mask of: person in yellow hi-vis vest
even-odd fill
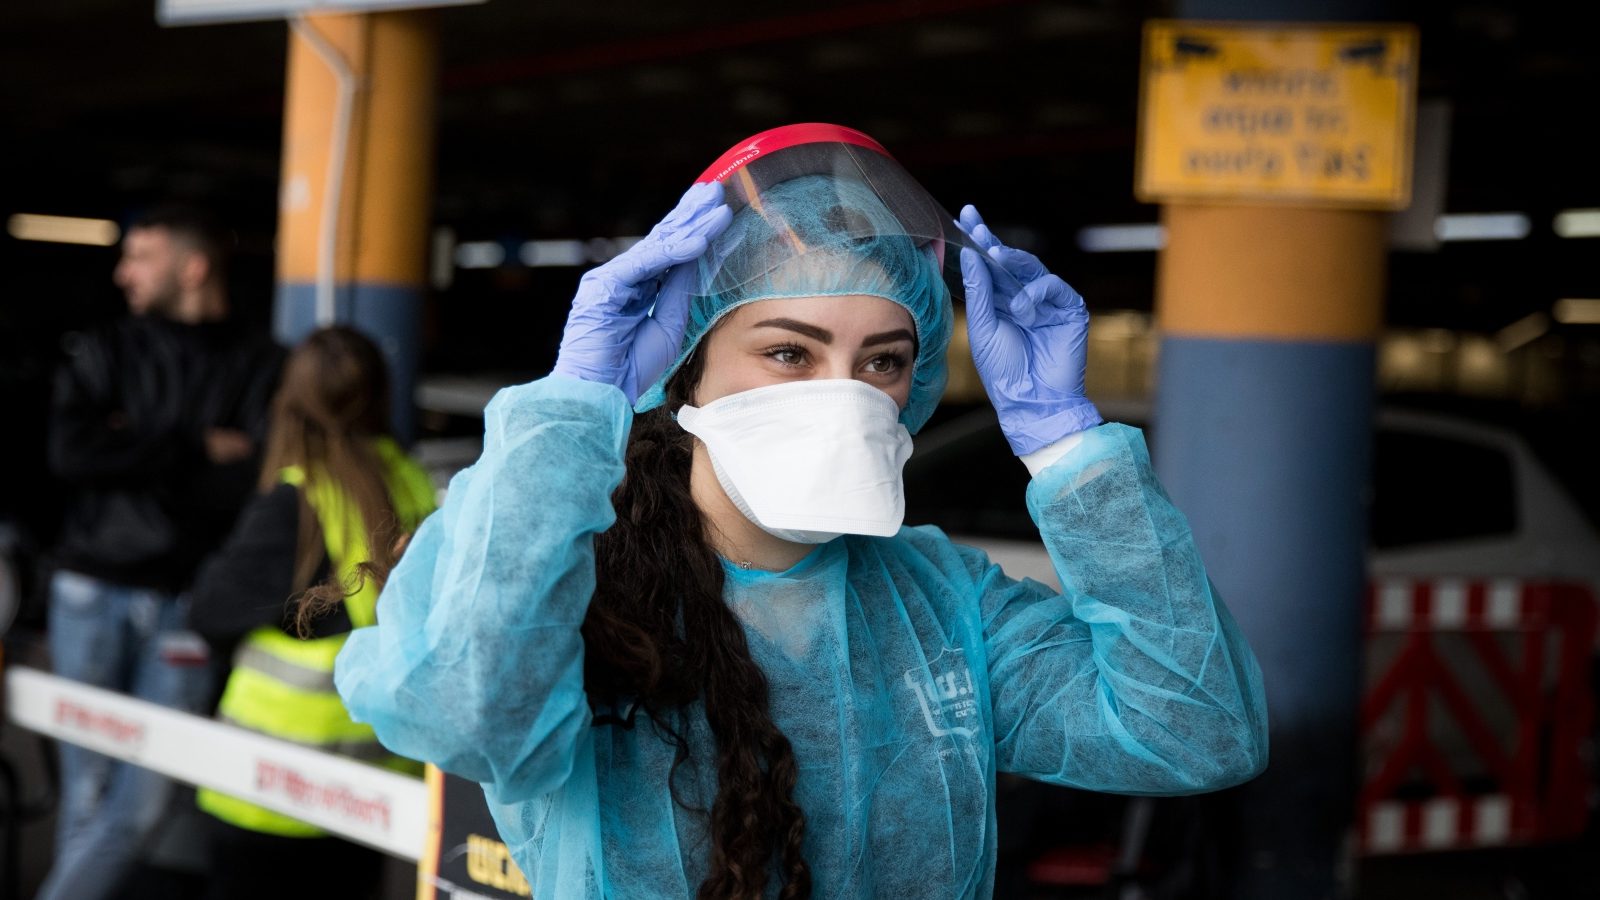
[[[233,666],[216,713],[222,720],[275,737],[405,771],[420,772],[420,765],[386,752],[369,725],[353,723],[333,685],[334,659],[352,629],[375,624],[378,585],[362,576],[363,564],[389,561],[405,537],[434,509],[434,491],[424,471],[399,448],[390,434],[388,378],[381,353],[371,341],[352,329],[332,326],[313,333],[291,354],[274,405],[259,493],[222,549],[205,564],[193,590],[191,622],[219,654],[232,652]],[[253,897],[364,897],[378,888],[382,856],[339,839],[305,822],[216,791],[200,790],[197,803],[215,818],[210,896],[232,900]]]

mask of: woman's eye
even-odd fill
[[[782,365],[797,366],[805,363],[805,354],[801,348],[789,346],[772,348],[767,352],[767,356]]]
[[[904,357],[894,354],[884,354],[872,358],[867,364],[867,370],[874,374],[892,374],[901,370],[906,364]]]

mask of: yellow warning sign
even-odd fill
[[[1221,24],[1151,20],[1145,29],[1136,186],[1137,197],[1148,202],[1182,201],[1239,202],[1277,201],[1399,210],[1409,204],[1418,32],[1410,25]]]

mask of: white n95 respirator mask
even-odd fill
[[[912,450],[911,436],[899,420],[900,408],[885,392],[859,381],[845,379],[786,382],[729,395],[699,408],[685,405],[676,412],[679,425],[705,443],[718,481],[734,505],[756,525],[778,538],[799,543],[822,543],[844,534],[893,536],[904,519],[902,469]]]

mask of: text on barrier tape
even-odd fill
[[[417,860],[428,837],[428,794],[421,780],[25,667],[10,667],[5,674],[6,707],[11,719],[22,727],[138,765],[194,785],[211,788],[308,822],[338,835],[404,859]]]

